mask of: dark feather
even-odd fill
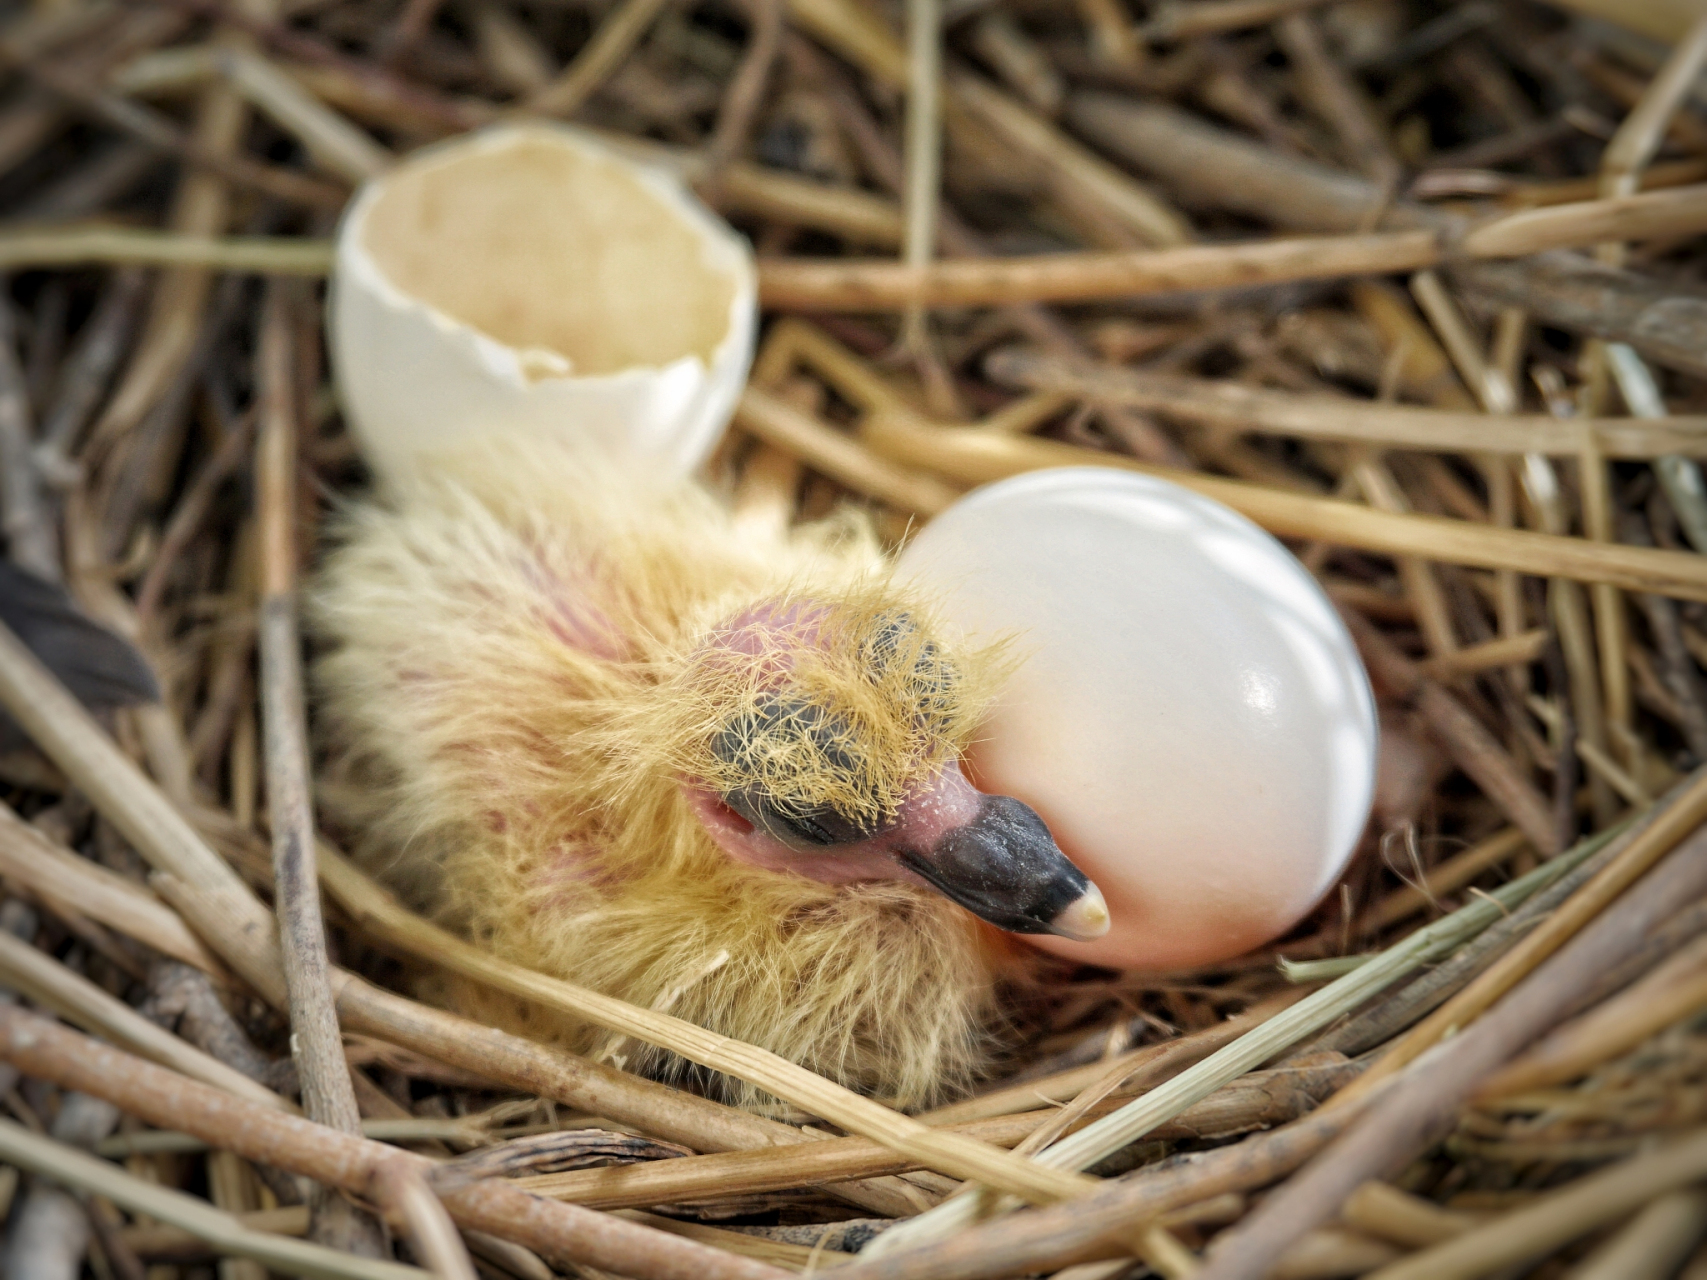
[[[0,561],[0,619],[88,708],[98,709],[160,700],[159,686],[145,659],[132,644],[83,615],[63,589],[8,563]],[[13,720],[0,713],[0,751],[16,750],[27,744],[27,738]]]

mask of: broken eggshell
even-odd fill
[[[1016,667],[967,760],[981,789],[1022,799],[1041,814],[1064,851],[1104,892],[1113,920],[1108,935],[1087,943],[1040,935],[1025,940],[1068,959],[1117,968],[1167,969],[1215,962],[1260,946],[1295,925],[1335,885],[1355,849],[1368,815],[1375,778],[1377,723],[1369,682],[1348,632],[1315,580],[1279,542],[1231,509],[1166,481],[1098,467],[1035,472],[978,489],[935,518],[902,552],[898,575],[936,597],[947,625],[982,640],[1011,636]]]
[[[756,275],[747,242],[707,209],[670,173],[621,157],[583,132],[557,125],[497,127],[422,150],[364,187],[351,202],[339,232],[329,308],[334,366],[344,408],[364,457],[382,478],[418,455],[497,431],[564,434],[685,475],[706,459],[731,414],[751,359],[756,321]]]

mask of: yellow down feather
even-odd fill
[[[312,617],[326,651],[317,664],[317,728],[329,758],[322,790],[333,816],[364,858],[431,914],[508,959],[772,1050],[832,1079],[904,1107],[927,1105],[966,1087],[987,1062],[996,1015],[994,987],[1011,944],[942,897],[897,881],[834,886],[735,863],[712,843],[681,796],[678,777],[701,777],[720,790],[756,774],[774,801],[835,804],[874,819],[966,745],[998,664],[991,653],[957,653],[933,633],[928,606],[895,587],[864,523],[846,515],[769,543],[736,532],[723,506],[695,485],[657,485],[554,446],[510,444],[440,460],[347,512],[311,598]],[[857,729],[835,760],[744,742],[738,767],[709,746],[717,729],[774,684],[778,673]],[[682,1060],[466,984],[443,993],[466,1015],[670,1079],[691,1072]],[[724,1079],[706,1086],[747,1106],[767,1099]],[[770,661],[739,660],[758,638]]]

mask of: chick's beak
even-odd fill
[[[975,814],[967,822],[943,829],[929,845],[896,848],[896,861],[950,899],[1002,930],[1019,933],[1051,933],[1083,942],[1105,935],[1111,922],[1103,895],[1057,846],[1044,822],[1029,806],[1009,796],[978,795]]]

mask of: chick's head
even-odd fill
[[[1041,819],[1019,800],[979,793],[965,777],[959,764],[1006,665],[1001,647],[958,652],[939,637],[926,609],[882,589],[833,598],[778,599],[742,610],[704,636],[675,684],[671,699],[681,713],[674,766],[693,812],[722,851],[740,862],[829,883],[892,879],[935,890],[1004,930],[1092,937],[1105,931],[1109,920],[1100,894],[1058,849]]]

